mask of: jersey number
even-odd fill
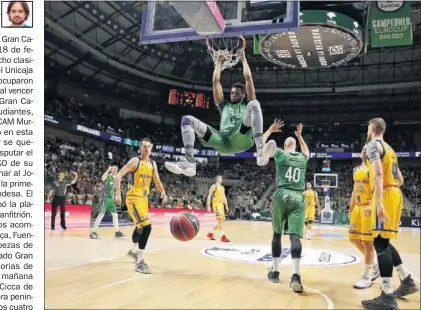
[[[397,163],[393,163],[392,166],[392,173],[395,180],[398,180],[399,179],[398,174],[398,165]]]
[[[300,169],[295,167],[293,171],[292,167],[289,167],[285,175],[285,177],[290,183],[291,181],[291,180],[296,183],[298,183],[300,179]]]

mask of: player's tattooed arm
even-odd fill
[[[382,208],[383,192],[383,169],[381,163],[381,147],[379,143],[375,141],[370,141],[367,145],[366,151],[368,160],[371,162],[373,174],[374,174],[374,189],[375,197],[374,197],[377,209]]]
[[[110,165],[108,168],[104,173],[101,178],[101,181],[104,182],[105,182],[110,171],[112,167]]]
[[[215,187],[216,186],[212,185],[209,190],[209,191],[207,199],[207,209],[209,213],[211,210],[211,198],[213,194],[215,191]]]
[[[250,68],[248,64],[245,52],[243,52],[241,58],[241,60],[243,64],[243,72],[245,79],[247,97],[249,101],[257,99],[256,98],[255,89]]]
[[[127,173],[135,171],[138,164],[139,160],[138,158],[134,157],[119,171],[115,177],[115,195],[114,199],[117,205],[121,205],[121,181],[124,176],[126,176]]]
[[[161,199],[162,197],[163,204],[166,204],[167,198],[165,190],[163,185],[161,181],[159,176],[157,167],[156,162],[153,162],[153,176],[154,182],[158,190],[161,194]]]
[[[219,62],[216,62],[214,71],[213,76],[213,89],[214,103],[218,105],[223,102],[224,98],[223,90],[222,86],[220,82],[221,71],[220,64]],[[224,56],[220,55],[216,57],[222,57]],[[223,59],[220,60],[223,61]]]
[[[307,161],[310,157],[310,155],[308,147],[305,142],[302,136],[303,124],[302,125],[301,123],[297,125],[297,129],[295,132],[295,134],[299,142],[301,148],[301,152],[304,154],[307,159]]]

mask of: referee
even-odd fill
[[[78,176],[76,172],[70,172],[73,176],[73,180],[65,180],[65,173],[60,173],[57,181],[53,182],[53,187],[48,194],[48,198],[50,201],[53,196],[52,203],[51,226],[51,230],[55,230],[55,220],[57,212],[58,206],[60,206],[60,217],[61,221],[60,222],[62,229],[66,230],[67,229],[65,221],[65,208],[67,188],[72,185],[76,183]]]

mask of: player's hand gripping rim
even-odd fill
[[[283,131],[280,129],[285,126],[284,121],[283,121],[280,119],[275,119],[273,123],[269,128],[269,130],[271,133],[275,133]]]
[[[383,207],[382,203],[377,203],[376,206],[376,210],[377,216],[382,223],[383,223],[388,221],[388,218],[384,211],[384,205]]]

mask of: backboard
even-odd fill
[[[329,188],[337,188],[338,186],[338,176],[337,174],[319,173],[315,173],[314,176],[314,182],[313,187],[316,188],[324,188],[325,185]]]
[[[198,40],[226,37],[233,37],[243,35],[270,34],[291,30],[299,27],[299,15],[300,1],[261,1],[251,0],[249,1],[206,1],[206,5],[216,4],[225,22],[225,27],[222,33],[199,35],[189,24],[193,25],[191,20],[187,23],[180,13],[180,7],[176,8],[170,1],[149,1],[147,7],[142,17],[142,24],[140,38],[141,43],[146,45],[159,43]],[[277,18],[283,14],[285,17],[282,22],[278,22],[274,23],[272,19]],[[194,16],[189,11],[189,17],[194,20]],[[201,17],[203,22],[203,12],[199,12]],[[197,20],[195,24],[199,25],[201,20]],[[274,16],[271,16],[270,12],[276,12]],[[198,2],[196,1],[189,1],[188,3]],[[209,14],[209,19],[213,16]]]

